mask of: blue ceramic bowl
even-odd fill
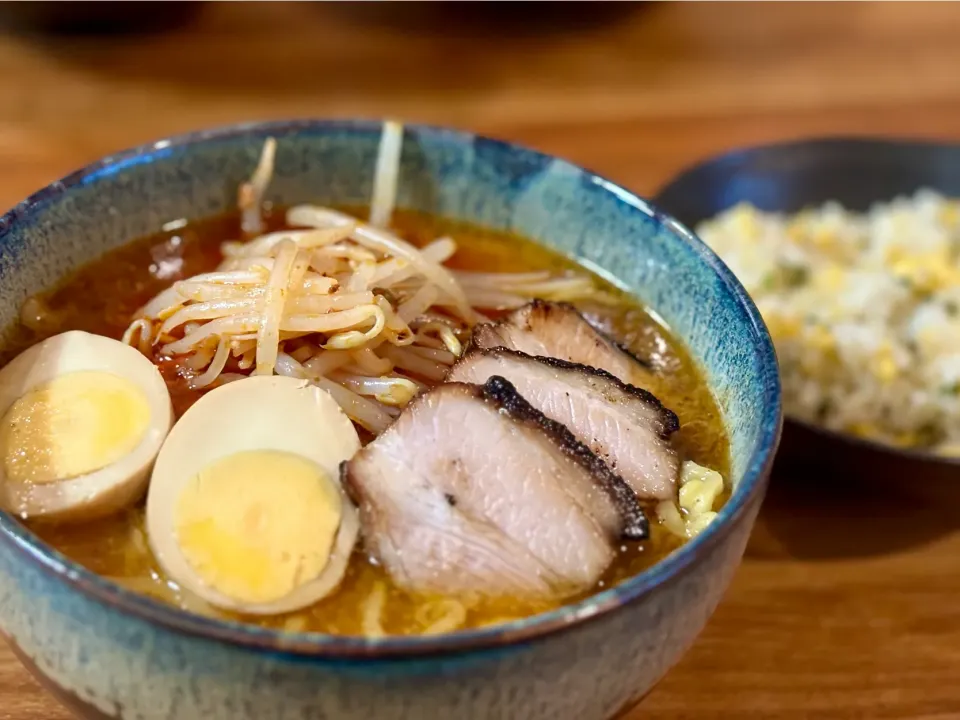
[[[0,513],[0,629],[30,669],[82,717],[153,720],[420,719],[604,719],[635,702],[680,658],[707,621],[733,576],[762,500],[782,421],[775,351],[755,307],[726,267],[681,225],[622,188],[566,162],[505,143],[450,130],[408,126],[403,153],[399,205],[526,235],[583,261],[634,292],[661,315],[701,363],[723,409],[731,438],[733,496],[708,530],[655,567],[621,585],[563,609],[497,627],[435,637],[370,640],[272,631],[195,617],[121,589],[89,573],[40,542],[11,517]],[[109,157],[50,185],[0,218],[0,326],[15,322],[21,300],[53,283],[67,271],[130,239],[149,234],[171,219],[204,217],[232,207],[238,183],[250,174],[265,136],[279,138],[277,171],[269,199],[278,202],[362,203],[369,197],[380,123],[301,121],[229,128],[167,140]]]

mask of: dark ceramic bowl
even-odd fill
[[[173,29],[187,22],[200,12],[203,2],[152,1],[136,2],[93,2],[85,0],[60,1],[27,3],[0,3],[0,25],[21,32],[58,35],[106,35],[130,33],[154,33]]]
[[[753,303],[720,260],[681,226],[623,188],[563,161],[510,144],[449,130],[408,125],[402,155],[399,205],[522,234],[590,263],[653,306],[686,343],[721,402],[731,441],[733,495],[706,531],[650,570],[595,596],[551,612],[499,626],[431,637],[373,639],[288,633],[196,617],[122,589],[76,565],[41,542],[13,518],[0,512],[0,629],[33,672],[82,717],[150,720],[387,719],[604,720],[638,699],[684,654],[715,608],[737,568],[763,496],[781,424],[779,379],[771,341]],[[108,249],[157,229],[167,220],[208,216],[234,205],[237,185],[250,174],[266,136],[278,138],[277,170],[268,201],[362,204],[370,195],[380,123],[297,121],[214,130],[167,140],[111,156],[50,185],[0,218],[0,327],[14,322],[23,299]]]
[[[915,140],[828,138],[769,145],[735,151],[704,161],[684,171],[656,194],[655,203],[691,228],[743,200],[763,210],[793,212],[834,199],[849,209],[865,211],[872,204],[927,187],[951,196],[960,198],[960,145]],[[785,422],[783,439],[777,459],[777,473],[828,476],[832,478],[861,477],[893,485],[916,484],[921,480],[925,488],[911,488],[918,491],[927,490],[936,495],[960,493],[960,459],[943,458],[923,451],[896,448],[815,426],[788,416]]]

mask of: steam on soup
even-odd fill
[[[642,571],[707,526],[727,496],[728,446],[715,400],[682,346],[635,301],[562,256],[520,238],[392,208],[402,128],[385,127],[370,212],[303,205],[279,210],[261,203],[272,173],[275,144],[270,140],[234,214],[185,224],[119,248],[76,272],[49,293],[28,300],[7,349],[23,352],[0,371],[0,503],[61,552],[119,584],[194,612],[291,630],[374,636],[447,632],[526,616],[580,599]]]

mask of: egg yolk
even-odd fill
[[[13,403],[0,422],[0,446],[7,479],[15,482],[41,484],[73,478],[107,467],[133,451],[147,433],[150,419],[150,409],[146,396],[139,387],[127,379],[101,371],[80,371],[65,374],[36,386]]]
[[[188,481],[178,498],[175,510],[175,531],[180,549],[188,563],[201,579],[217,591],[239,602],[264,603],[279,600],[320,575],[327,564],[342,514],[341,495],[333,483],[315,463],[296,454],[280,451],[258,450],[240,452],[213,462]]]

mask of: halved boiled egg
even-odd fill
[[[203,396],[177,422],[163,446],[155,464],[147,500],[147,528],[150,545],[161,566],[174,581],[218,608],[249,614],[281,614],[309,606],[336,589],[344,575],[359,532],[358,514],[339,483],[339,464],[354,455],[361,446],[355,427],[328,393],[307,381],[287,377],[254,376],[222,385]]]
[[[138,500],[146,487],[152,465],[172,423],[172,407],[167,387],[154,364],[136,350],[119,341],[80,331],[69,331],[50,338],[26,350],[0,370],[0,507],[26,518],[47,517],[60,521],[89,519],[106,515]]]

